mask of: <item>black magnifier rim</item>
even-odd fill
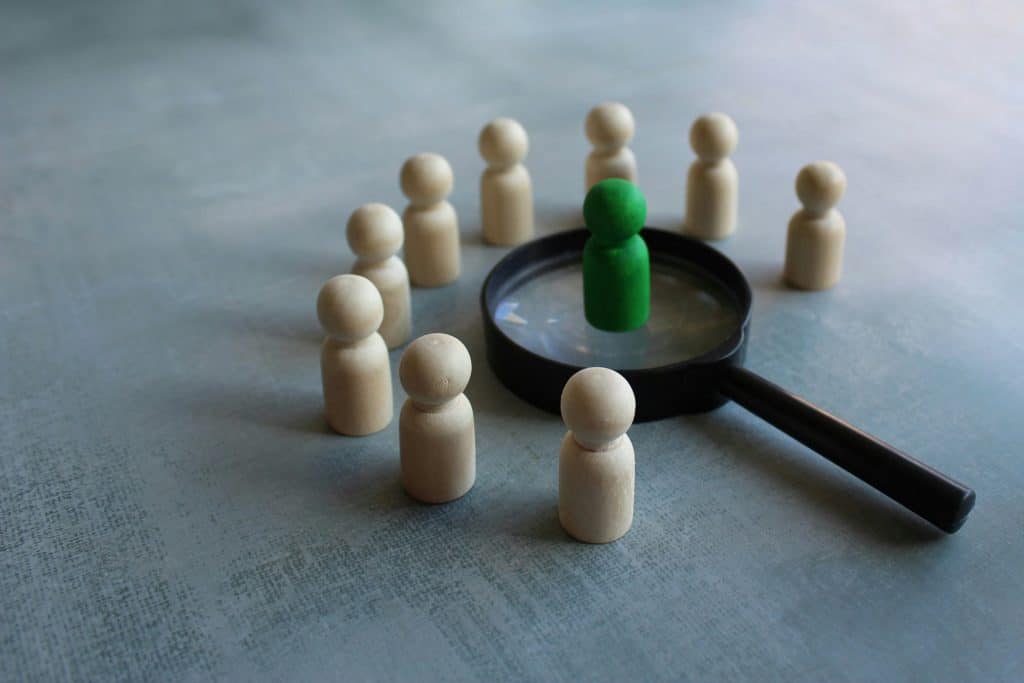
[[[631,369],[614,368],[628,380],[637,397],[636,421],[649,421],[685,413],[704,412],[718,407],[727,401],[717,390],[714,376],[726,366],[743,364],[749,332],[752,293],[746,278],[732,261],[709,245],[677,233],[646,226],[641,232],[650,252],[652,263],[701,271],[702,276],[715,281],[732,296],[741,321],[734,333],[717,347],[699,356],[675,363],[651,368]],[[559,413],[561,391],[569,377],[583,367],[545,357],[518,344],[502,331],[495,320],[497,305],[506,293],[519,287],[524,281],[567,264],[580,261],[589,232],[583,227],[531,241],[512,250],[495,265],[483,283],[480,299],[488,361],[494,373],[517,396],[548,412]]]

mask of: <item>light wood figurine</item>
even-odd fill
[[[371,203],[362,206],[352,213],[347,223],[346,233],[348,242],[357,259],[352,269],[352,273],[366,277],[376,286],[381,295],[384,309],[383,320],[378,331],[389,349],[397,348],[407,341],[411,332],[411,303],[409,275],[404,263],[396,255],[403,243],[403,224],[397,213],[389,207],[380,203]]]
[[[796,181],[796,192],[804,207],[795,213],[789,224],[787,235],[784,277],[791,286],[806,290],[820,290],[832,287],[841,277],[846,228],[844,219],[835,206],[844,194],[846,187],[846,177],[839,166],[829,161],[819,161],[805,166],[798,175]]]
[[[453,187],[453,173],[449,164],[440,154],[424,153],[409,158],[402,167],[400,174],[400,187],[410,202],[403,214],[405,233],[405,259],[412,284],[422,287],[436,287],[448,284],[457,279],[461,270],[461,257],[458,224],[456,211],[446,199]]]
[[[347,274],[333,277],[322,286],[317,299],[317,316],[327,335],[321,349],[321,372],[327,422],[336,432],[348,435],[367,435],[383,429],[391,422],[393,414],[393,399],[390,364],[386,345],[377,330],[383,318],[383,304],[378,289],[367,279],[357,275]]]
[[[498,118],[487,124],[480,133],[478,141],[479,152],[489,166],[481,175],[480,188],[482,234],[484,240],[492,245],[507,246],[517,245],[532,239],[534,232],[533,195],[530,174],[522,163],[528,151],[528,138],[526,132],[517,121],[507,118]]]
[[[561,396],[561,415],[569,430],[561,444],[559,463],[559,517],[564,530],[578,540],[589,543],[607,543],[622,537],[631,527],[634,509],[635,458],[633,446],[626,432],[631,425],[635,414],[635,396],[627,381],[619,373],[606,368],[592,367],[578,371],[566,383]]]
[[[460,340],[447,334],[435,333],[422,336],[412,342],[402,355],[399,367],[400,381],[409,397],[402,408],[399,422],[401,477],[405,491],[415,499],[429,503],[442,503],[456,499],[468,492],[476,480],[475,431],[473,409],[463,392],[470,378],[472,367],[470,355]]]
[[[589,113],[585,122],[585,134],[594,147],[586,160],[585,171],[585,190],[589,190],[596,183],[607,178],[620,178],[637,184],[637,166],[634,154],[627,145],[633,137],[635,130],[635,122],[632,114],[626,106],[618,102],[605,102],[593,108]]]
[[[735,231],[737,220],[738,188],[738,174],[735,166],[729,156],[738,144],[738,131],[731,118],[722,113],[713,113],[699,117],[690,128],[690,144],[698,158],[690,167],[687,178],[686,204],[683,233],[704,240],[717,240],[725,238]]]

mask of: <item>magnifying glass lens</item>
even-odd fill
[[[648,323],[643,327],[627,332],[608,332],[596,329],[585,320],[582,290],[582,265],[575,260],[523,280],[500,298],[495,310],[495,322],[501,331],[522,347],[550,359],[577,366],[599,365],[622,370],[634,370],[660,367],[690,360],[717,348],[735,334],[743,319],[743,314],[733,295],[720,282],[693,265],[651,263],[651,310]]]

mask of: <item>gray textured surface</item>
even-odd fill
[[[0,679],[549,679],[1018,680],[1024,676],[1024,534],[1022,236],[1023,11],[1012,1],[969,8],[795,5],[745,2],[678,10],[508,4],[468,10],[455,2],[429,10],[371,5],[357,12],[314,3],[174,3],[4,3],[0,16]],[[741,229],[722,249],[743,266],[756,290],[749,366],[976,487],[979,504],[960,535],[943,538],[864,486],[737,408],[633,427],[638,463],[636,525],[620,543],[592,548],[566,540],[555,518],[558,420],[522,404],[497,384],[485,364],[475,298],[484,273],[504,251],[479,245],[476,132],[493,115],[514,115],[528,128],[541,232],[573,225],[581,196],[584,112],[605,97],[627,101],[639,119],[635,148],[654,223],[671,224],[680,217],[689,121],[708,108],[729,111],[740,127]],[[323,280],[350,267],[342,229],[349,210],[370,199],[401,206],[396,170],[407,155],[426,149],[445,154],[456,171],[466,273],[453,288],[414,292],[415,330],[447,330],[465,339],[477,364],[468,392],[478,413],[479,479],[471,495],[452,505],[428,508],[408,501],[397,484],[397,425],[366,439],[327,434],[320,415],[314,294]],[[791,182],[801,163],[824,157],[838,161],[851,181],[841,208],[850,226],[845,279],[835,291],[809,296],[777,286],[786,223],[796,204]]]

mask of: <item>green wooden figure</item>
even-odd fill
[[[586,195],[583,208],[585,223],[591,234],[585,245],[583,253],[583,284],[585,316],[590,325],[605,331],[626,331],[641,327],[648,321],[650,306],[650,268],[648,248],[639,233],[646,219],[646,200],[637,186],[623,179],[609,178],[594,185]]]

